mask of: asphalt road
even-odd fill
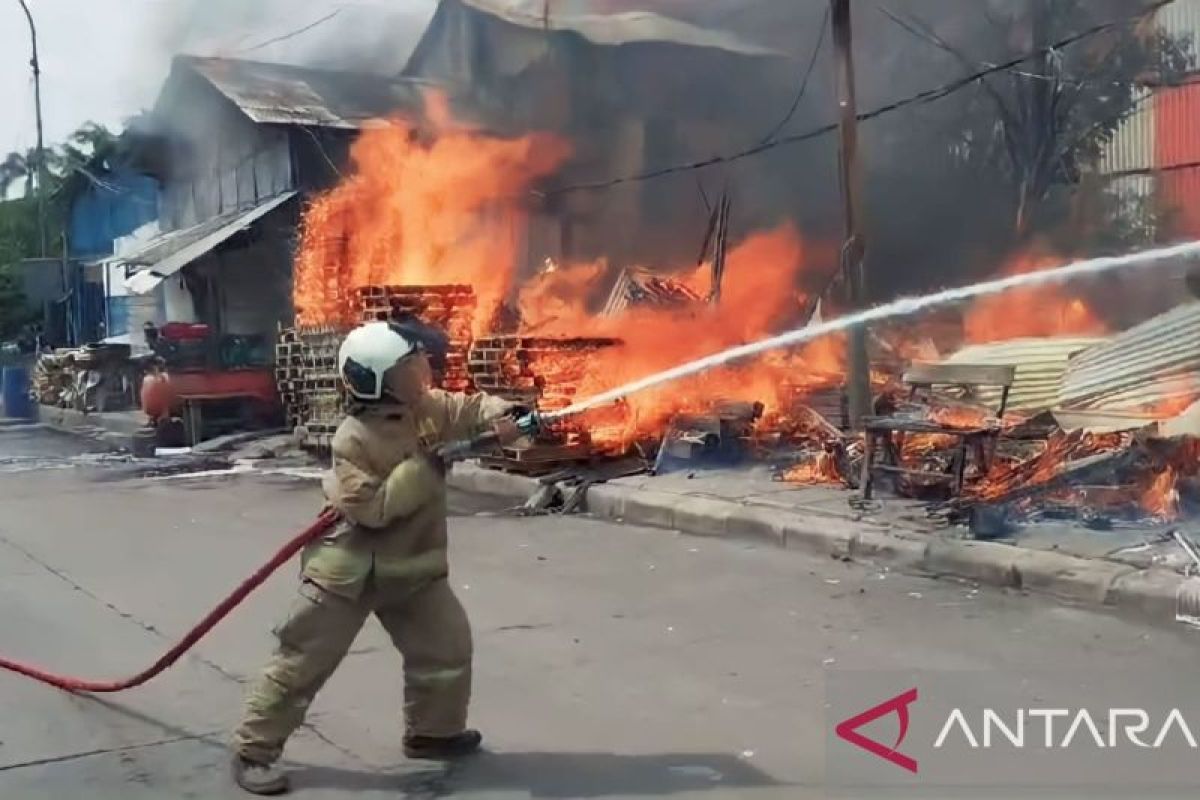
[[[512,518],[479,499],[455,497],[452,579],[473,618],[477,653],[473,722],[487,734],[488,753],[450,768],[409,763],[400,755],[400,663],[377,624],[371,621],[287,751],[298,796],[308,798],[796,798],[825,796],[825,677],[831,669],[1047,670],[1063,679],[1099,664],[1133,673],[1152,667],[1178,692],[1195,686],[1197,643],[1189,630],[1157,629],[1033,598],[746,545],[575,518]],[[29,429],[0,428],[0,455],[38,456],[24,469],[0,472],[0,651],[87,677],[115,677],[141,669],[310,517],[319,503],[313,486],[276,475],[96,481],[106,467],[70,460],[71,448]],[[105,698],[74,696],[0,673],[0,798],[83,798],[122,800],[239,797],[227,778],[226,733],[237,718],[243,686],[270,650],[269,630],[288,605],[296,581],[294,573],[278,575],[180,665],[143,689]]]

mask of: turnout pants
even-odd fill
[[[289,736],[300,726],[313,699],[344,657],[369,614],[375,614],[404,658],[404,710],[407,735],[442,737],[457,735],[465,729],[471,686],[472,638],[465,610],[444,578],[394,595],[371,581],[359,598],[349,598],[327,591],[311,581],[304,582],[286,620],[275,631],[278,641],[274,654],[246,698],[242,720],[234,735],[234,748],[243,757],[263,764],[277,761]]]

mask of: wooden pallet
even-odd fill
[[[528,447],[516,448],[504,448],[500,454],[480,457],[480,464],[486,468],[529,476],[538,476],[548,474],[568,467],[584,465],[594,462],[597,457],[590,445],[581,442],[572,444],[536,444]]]

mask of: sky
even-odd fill
[[[161,78],[165,65],[150,57],[145,45],[154,37],[154,21],[172,0],[29,0],[38,30],[43,77],[43,106],[47,143],[57,141],[89,119],[115,126],[153,98],[155,80]],[[0,154],[33,146],[36,140],[33,83],[30,65],[29,29],[17,0],[0,0],[0,123]],[[157,75],[148,71],[153,64]]]
[[[393,24],[389,38],[400,43],[389,67],[400,64],[433,12],[437,0],[28,0],[37,27],[43,76],[43,111],[47,146],[60,141],[89,119],[117,129],[129,117],[152,105],[175,51],[208,55],[228,55],[296,63],[327,57],[328,42],[353,38],[338,35],[337,26],[362,31],[360,11],[384,12]],[[0,160],[6,152],[31,148],[36,143],[33,82],[29,64],[30,46],[27,22],[17,0],[0,0]],[[338,16],[276,45],[258,46],[325,18],[335,11]]]
[[[433,14],[438,0],[28,0],[37,25],[43,73],[43,107],[48,147],[60,141],[86,121],[93,120],[117,129],[131,116],[152,105],[168,69],[172,53],[218,55],[332,68],[369,68],[382,72],[399,72]],[[818,14],[825,0],[548,0],[557,13],[616,13],[648,10],[738,32],[747,19],[764,20],[763,10],[773,8],[786,15],[778,21],[779,41],[761,42],[785,51],[796,45],[798,25],[791,10],[796,2]],[[0,160],[9,151],[31,149],[36,142],[28,28],[18,0],[0,0]],[[542,0],[506,0],[520,6],[540,7]],[[747,4],[752,4],[757,14],[745,14]]]

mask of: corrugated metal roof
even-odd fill
[[[1112,410],[1132,409],[1154,405],[1200,393],[1200,302],[1180,306],[1114,337],[1104,344],[1090,349],[1073,358],[1068,368],[1059,404],[1065,408]]]
[[[1136,104],[1134,112],[1120,123],[1112,138],[1104,148],[1098,166],[1101,173],[1106,174],[1153,169],[1156,165],[1156,98],[1153,90],[1144,88],[1137,91],[1134,98]]]
[[[152,240],[143,248],[127,255],[112,259],[112,263],[142,268],[125,280],[126,289],[136,294],[145,294],[155,289],[163,280],[212,250],[295,196],[297,192],[287,192],[251,208],[229,213],[213,218],[193,227],[166,233]]]
[[[1189,36],[1200,37],[1200,0],[1175,0],[1157,12],[1156,23],[1172,36]]]
[[[953,364],[1010,365],[1016,366],[1016,374],[1009,398],[1009,409],[1035,412],[1056,406],[1070,357],[1104,342],[1105,338],[1089,337],[1053,337],[1010,340],[987,344],[968,345],[944,361]],[[979,390],[979,399],[986,404],[998,406],[1001,389],[986,387]]]
[[[749,56],[784,57],[783,53],[749,42],[732,33],[705,28],[692,23],[648,11],[634,11],[607,14],[563,13],[543,0],[460,0],[465,4],[485,13],[501,18],[512,24],[541,30],[574,32],[595,44],[613,46],[628,44],[657,42],[718,49]]]
[[[201,75],[256,123],[355,129],[404,109],[422,107],[424,90],[430,86],[427,82],[409,78],[400,79],[368,74],[313,70],[285,65],[229,59],[181,56],[175,62]]]

